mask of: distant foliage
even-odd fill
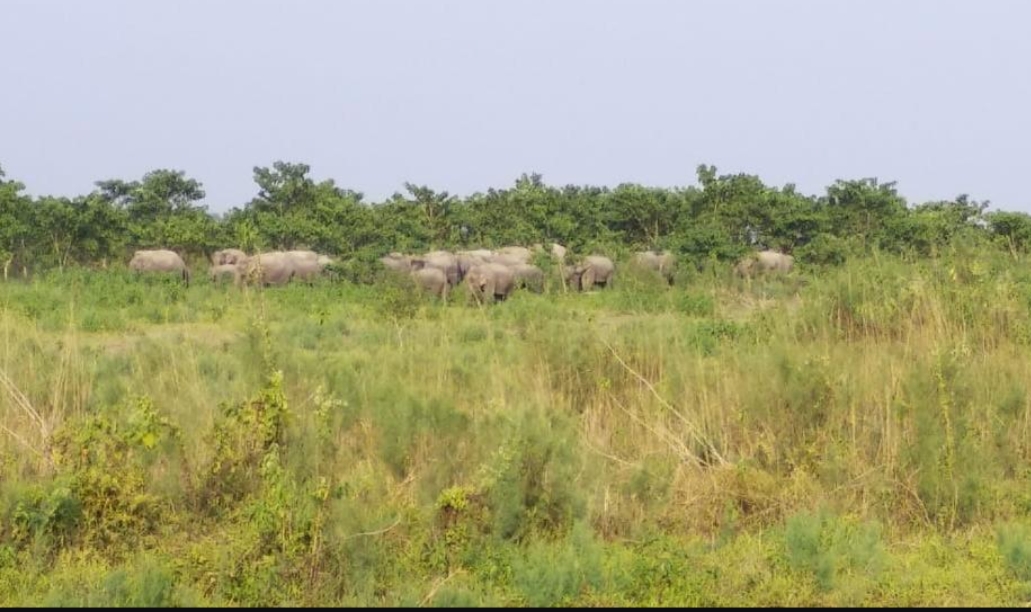
[[[820,196],[801,195],[791,183],[781,188],[768,186],[752,174],[719,175],[713,165],[697,167],[698,187],[655,188],[626,183],[613,188],[569,185],[561,187],[546,185],[541,174],[522,174],[511,188],[493,189],[463,198],[409,182],[384,202],[366,203],[362,193],[339,187],[332,179],[315,182],[307,164],[277,161],[270,167],[254,167],[256,197],[218,217],[197,203],[205,194],[202,185],[179,170],[158,169],[137,180],[99,180],[93,192],[76,198],[28,197],[23,184],[0,176],[0,262],[5,276],[73,265],[105,267],[127,261],[135,248],[173,248],[193,263],[206,260],[213,251],[229,245],[254,250],[310,248],[356,264],[344,268],[343,277],[368,280],[367,264],[385,253],[559,242],[575,253],[621,254],[648,248],[669,249],[699,266],[707,260],[731,261],[751,250],[768,248],[797,253],[800,264],[837,265],[849,257],[875,249],[900,254],[935,255],[958,240],[973,241],[1022,252],[1031,246],[1031,216],[1023,213],[985,211],[988,204],[960,195],[955,200],[909,205],[892,184],[873,179],[838,180]]]

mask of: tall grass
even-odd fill
[[[254,290],[99,272],[69,271],[0,287],[0,425],[0,602],[11,604],[300,605],[923,605],[1024,602],[1027,595],[1024,532],[1031,500],[1028,486],[1031,272],[1008,256],[958,254],[916,263],[882,257],[777,278],[735,279],[728,269],[680,270],[676,287],[627,271],[609,291],[522,293],[488,309],[465,303],[458,291],[446,305],[395,287],[330,282]]]

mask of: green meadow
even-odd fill
[[[872,254],[830,267],[799,266],[789,276],[737,279],[726,262],[680,267],[674,287],[621,269],[613,287],[588,293],[566,292],[553,278],[543,295],[522,291],[488,308],[469,303],[459,290],[444,304],[384,278],[365,284],[338,278],[264,289],[211,285],[199,271],[188,288],[170,278],[73,268],[0,283],[0,604],[7,606],[776,606],[1020,606],[1031,600],[1031,358],[1031,261],[1000,251],[957,251],[918,260]]]

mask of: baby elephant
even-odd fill
[[[214,284],[218,284],[231,279],[234,285],[239,285],[241,276],[239,266],[235,264],[219,264],[211,267],[209,273],[210,281]]]

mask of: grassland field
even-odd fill
[[[469,304],[459,292],[444,305],[390,280],[366,285],[333,280],[263,289],[212,285],[198,273],[189,288],[162,276],[138,277],[123,271],[66,270],[0,284],[0,605],[279,606],[816,606],[1021,606],[1031,602],[1031,261],[1001,253],[953,253],[927,261],[873,255],[836,268],[801,268],[786,276],[742,280],[723,264],[681,269],[672,288],[651,277],[618,273],[614,287],[589,293],[566,293],[553,279],[544,295],[522,291],[489,308]]]

